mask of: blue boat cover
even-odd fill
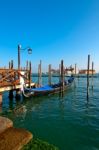
[[[53,89],[51,86],[47,85],[46,86],[35,88],[31,88],[30,91],[36,91],[34,92],[39,91],[52,91]]]

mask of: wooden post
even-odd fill
[[[75,65],[75,77],[76,75],[76,63]]]
[[[73,75],[73,69],[72,64],[70,68],[71,68],[71,75]]]
[[[13,99],[13,90],[10,90],[9,93],[9,98],[12,99]]]
[[[51,85],[51,64],[49,64],[49,76],[48,77],[49,85]]]
[[[63,86],[64,86],[64,82],[65,82],[65,68],[63,63]],[[64,62],[63,62],[64,63]]]
[[[94,63],[92,61],[92,90],[93,88],[93,75]]]
[[[38,86],[40,86],[40,63],[38,66]]]
[[[40,86],[42,86],[42,61],[40,59]]]
[[[9,70],[11,67],[11,63],[9,61]]]
[[[28,80],[29,75],[28,68],[29,70],[28,64],[29,66],[29,62],[27,60],[26,63],[26,76]]]
[[[13,69],[13,60],[11,60],[11,69]]]
[[[18,45],[18,68],[20,71],[20,45]]]
[[[62,86],[61,91],[63,91],[64,87],[64,69],[63,60],[61,60],[61,88]]]
[[[59,64],[59,83],[61,83],[61,64]]]
[[[28,70],[28,61],[26,61],[26,70]]]
[[[89,97],[89,75],[90,63],[90,55],[88,55],[88,59],[87,70],[87,101]]]
[[[41,62],[42,63],[40,59],[40,63],[38,66],[38,86],[40,87],[42,84],[42,76],[41,65],[42,65]]]
[[[31,62],[29,62],[29,86],[31,89]]]
[[[76,75],[77,71],[76,73],[77,67],[75,63],[75,77],[77,77]],[[76,83],[74,79],[74,86],[76,89]]]
[[[2,93],[0,93],[0,105],[2,105]]]

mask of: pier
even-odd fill
[[[25,86],[30,87],[30,86],[34,86],[34,83],[32,83],[31,78],[31,66],[30,69],[19,69],[21,70],[17,69],[13,69],[9,68],[10,69],[0,68],[0,105],[2,102],[2,98],[3,92],[8,91],[9,91],[9,97],[12,98],[13,98],[13,91],[16,91],[16,97],[18,93],[19,94],[22,88],[23,84],[25,84]]]

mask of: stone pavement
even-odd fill
[[[0,116],[0,133],[4,132],[5,130],[11,127],[13,127],[13,123],[10,119],[3,117]]]
[[[28,131],[24,129],[20,129],[16,128],[13,127],[13,122],[10,120],[4,117],[0,117],[0,150],[19,150],[30,141],[33,137],[33,135]]]

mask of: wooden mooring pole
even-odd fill
[[[94,62],[92,62],[92,90],[93,88],[93,72],[94,66]]]
[[[9,99],[12,100],[14,95],[13,94],[13,90],[10,90],[9,93]]]
[[[31,89],[31,60],[29,63],[29,86]]]
[[[9,99],[12,100],[14,96],[13,94],[13,90],[10,90],[9,93]],[[11,60],[10,64],[9,68],[10,66],[10,69],[13,69],[13,60]],[[14,79],[15,77],[15,72],[14,74]]]
[[[87,101],[89,97],[89,75],[90,63],[90,55],[88,55],[88,59],[87,70]]]
[[[38,87],[40,84],[40,63],[38,66]]]
[[[61,83],[61,64],[59,64],[59,83]]]
[[[51,64],[49,64],[49,68],[48,71],[49,69],[48,73],[49,71],[48,82],[50,86],[51,84]]]
[[[18,68],[20,71],[20,45],[18,45]]]
[[[41,69],[42,65],[42,61],[40,59],[40,64],[38,66],[38,86],[40,87],[42,84],[42,67]]]
[[[42,86],[42,61],[40,59],[40,86]]]
[[[11,60],[11,66],[10,66],[12,70],[13,68],[13,60]]]
[[[64,69],[63,60],[61,60],[61,91],[65,90],[64,89]]]
[[[29,74],[29,63],[30,62],[26,61],[26,76],[28,80]]]
[[[26,70],[28,70],[28,67],[29,63],[30,62],[26,61]]]
[[[75,63],[75,78],[76,76],[77,71],[76,73],[77,68],[77,65]]]
[[[75,74],[74,86],[75,88],[76,86],[76,82],[75,82],[77,75],[77,65],[75,63],[75,70],[74,68],[75,72],[74,74]]]
[[[9,61],[9,70],[11,67],[11,63]]]

